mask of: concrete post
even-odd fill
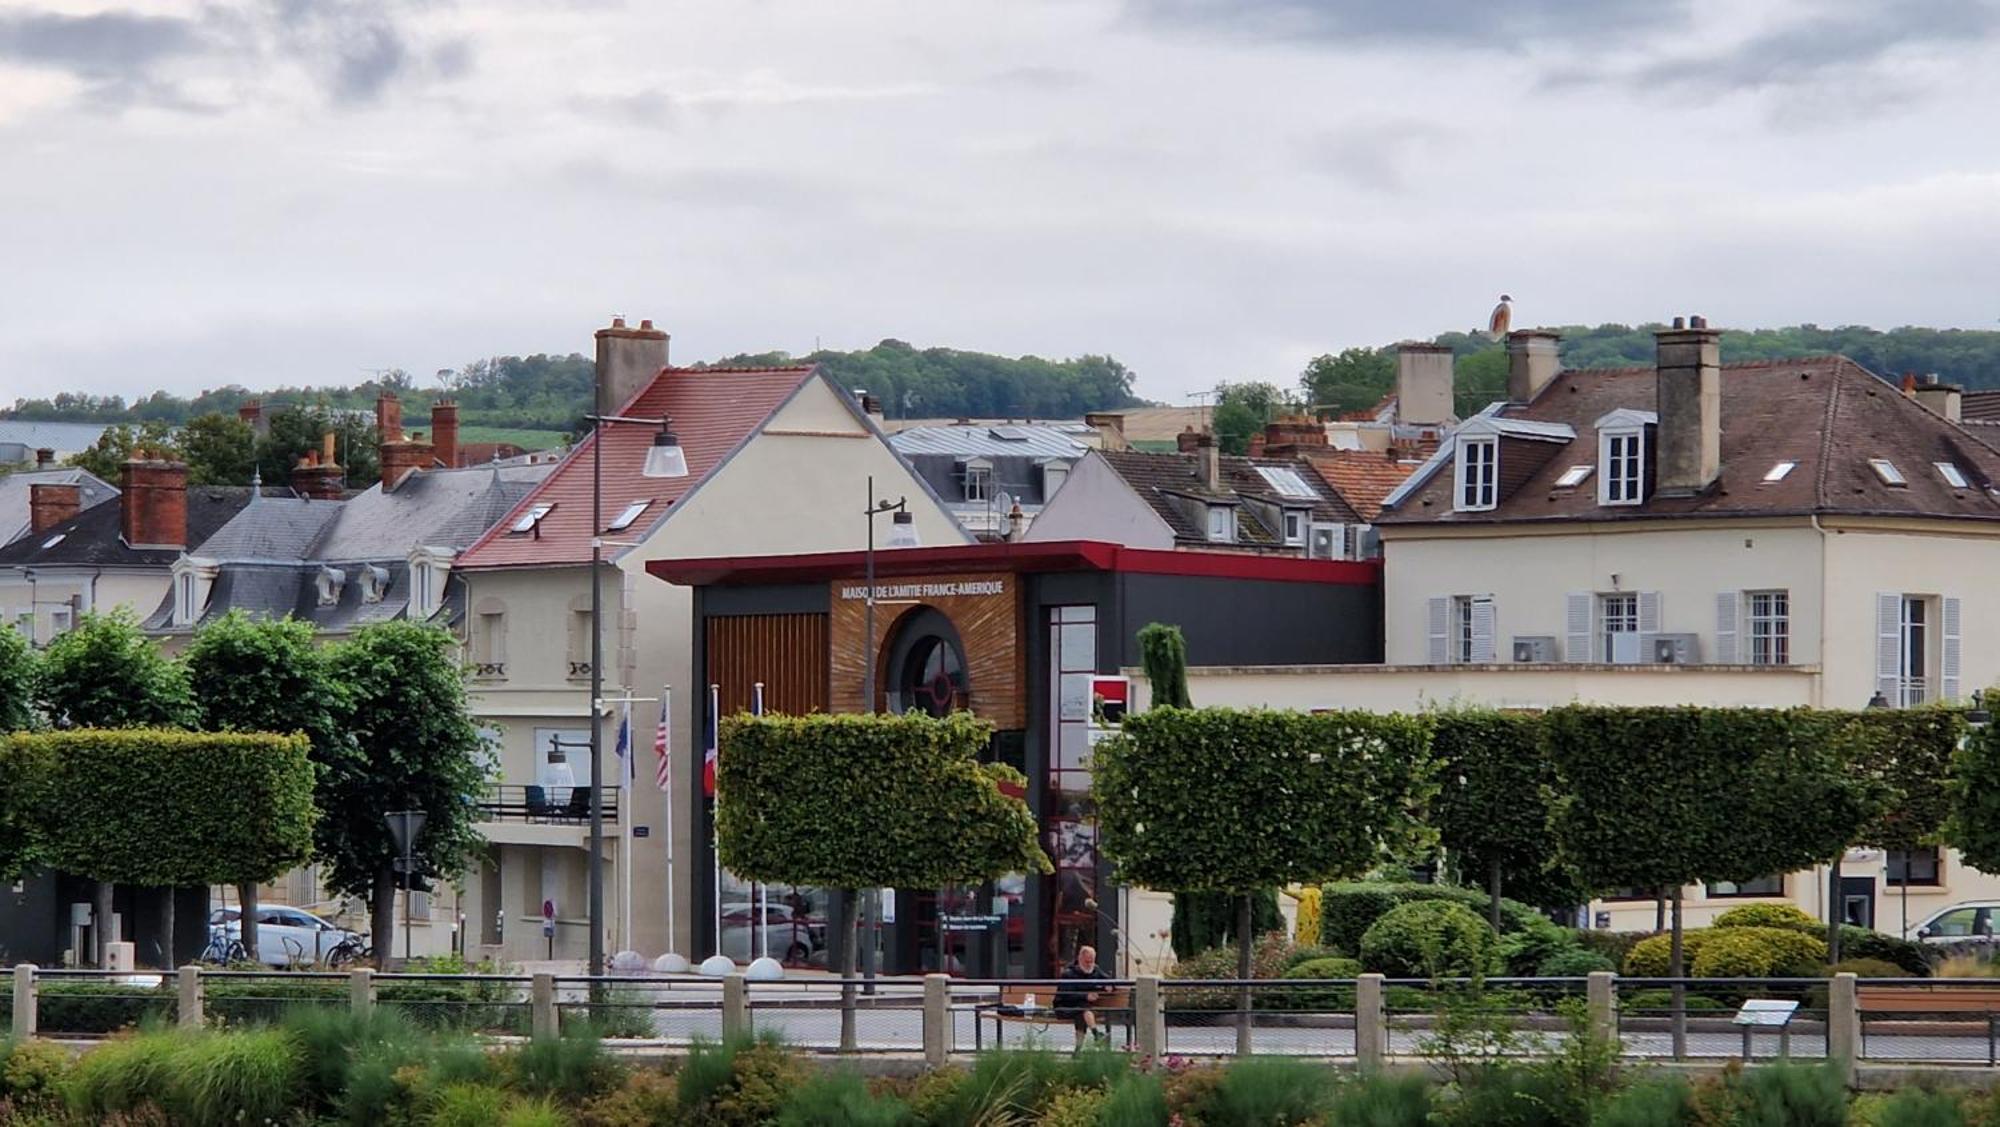
[[[373,969],[368,967],[358,967],[350,970],[349,976],[350,1007],[358,1014],[365,1014],[372,1008],[376,1000],[375,985],[372,980]]]
[[[1618,1028],[1615,974],[1607,970],[1589,973],[1587,983],[1587,1009],[1592,1035],[1607,1043],[1615,1041],[1618,1035]]]
[[[19,1040],[31,1037],[37,1032],[37,964],[22,963],[13,967],[12,1020],[12,1035]]]
[[[538,973],[533,976],[531,988],[531,1035],[535,1040],[553,1039],[559,1035],[559,1018],[556,1001],[556,991],[554,975],[547,973]]]
[[[1388,1041],[1384,1005],[1384,975],[1371,973],[1360,975],[1357,981],[1355,1011],[1355,1044],[1358,1071],[1366,1073],[1379,1071],[1383,1066]]]
[[[1860,1030],[1857,1003],[1857,976],[1849,971],[1834,975],[1829,988],[1827,1027],[1827,1056],[1830,1064],[1838,1070],[1849,1085],[1854,1081],[1859,1053]]]
[[[725,1040],[749,1036],[752,1031],[747,996],[747,980],[742,972],[734,971],[725,977],[723,982],[722,1035]]]
[[[1135,981],[1133,993],[1134,1019],[1134,1037],[1138,1054],[1142,1059],[1159,1060],[1165,1053],[1166,1045],[1163,1000],[1159,975],[1139,976]]]
[[[942,974],[929,974],[924,980],[922,1032],[922,1043],[926,1065],[932,1068],[942,1067],[947,1062],[952,1044],[951,1014],[949,1007],[949,976]]]
[[[199,1029],[204,1023],[204,994],[201,968],[197,965],[187,965],[179,968],[177,975],[177,1024],[183,1029]]]

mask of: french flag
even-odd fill
[[[703,786],[705,796],[712,799],[716,794],[716,774],[719,751],[719,685],[712,684],[709,688],[709,698],[706,716],[703,768]]]

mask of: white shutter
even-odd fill
[[[1731,591],[1718,594],[1716,598],[1715,662],[1719,664],[1735,664],[1739,661],[1738,652],[1738,617],[1741,599],[1739,593]]]
[[[1446,597],[1433,597],[1428,600],[1428,663],[1434,665],[1447,664],[1449,649],[1448,645],[1451,614],[1451,600]]]
[[[1894,593],[1877,593],[1877,691],[1893,705],[1899,699],[1897,684],[1899,668],[1901,595]]]
[[[1590,593],[1572,593],[1566,596],[1566,644],[1564,657],[1567,662],[1587,662],[1593,660],[1591,636],[1593,597]]]
[[[1491,663],[1495,661],[1495,605],[1491,595],[1474,598],[1470,603],[1471,621],[1471,660],[1476,663]]]
[[[1656,592],[1639,592],[1638,597],[1638,616],[1640,655],[1637,660],[1644,663],[1650,663],[1656,659],[1654,643],[1661,630],[1661,615],[1660,594]]]
[[[1961,599],[1954,597],[1941,598],[1943,625],[1941,667],[1942,688],[1941,692],[1943,700],[1956,701],[1961,696]]]

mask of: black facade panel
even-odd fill
[[[1134,574],[1121,576],[1120,627],[1116,647],[1105,652],[1122,654],[1122,665],[1132,668],[1142,664],[1135,633],[1152,621],[1178,625],[1185,636],[1190,666],[1379,663],[1383,659],[1380,586],[1167,575]]]

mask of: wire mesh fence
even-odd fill
[[[178,1018],[177,992],[172,977],[148,972],[117,974],[53,970],[37,972],[37,1029],[46,1036],[99,1037],[153,1022],[172,1022]],[[11,996],[6,999],[8,1025],[14,1022]]]
[[[1939,1062],[2000,1065],[2000,979],[1981,978],[1859,979],[1856,985],[1856,1011],[1860,1052],[1863,1058],[1886,1061]]]
[[[1829,981],[1822,978],[1719,978],[1686,980],[1631,978],[1618,980],[1618,1033],[1623,1054],[1628,1057],[1712,1060],[1824,1059],[1828,1052]]]
[[[841,1049],[843,981],[834,979],[748,983],[747,999],[750,1027],[755,1033],[776,1035],[791,1046],[817,1051],[835,1051]],[[921,982],[879,980],[854,982],[854,1050],[861,1053],[914,1052],[922,1050],[925,1015]]]

